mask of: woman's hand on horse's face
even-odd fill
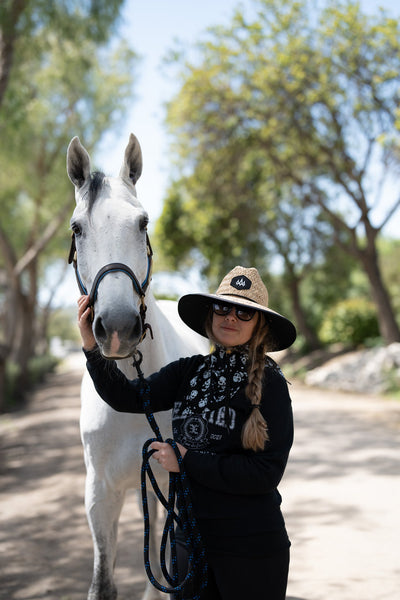
[[[83,347],[85,350],[89,350],[93,349],[96,345],[96,341],[93,334],[92,327],[92,321],[91,308],[89,305],[89,295],[81,295],[78,300],[78,325],[80,332]]]
[[[162,442],[153,442],[150,446],[150,448],[157,451],[153,454],[153,458],[158,461],[161,466],[168,472],[180,472],[178,461],[175,454],[174,450],[170,444]],[[187,453],[187,449],[180,444],[177,443],[177,445],[182,457]]]

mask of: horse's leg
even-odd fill
[[[94,559],[93,576],[87,600],[117,600],[117,589],[114,582],[113,575],[116,557],[118,527],[118,523],[125,495],[124,491],[117,491],[103,480],[99,480],[93,471],[89,468],[86,481],[85,506],[88,520],[92,535],[94,548]]]
[[[153,575],[158,582],[163,582],[163,578],[160,564],[159,545],[159,541],[157,535],[158,513],[158,500],[154,492],[148,491],[147,501],[150,524],[149,555],[150,563]],[[160,600],[165,598],[165,594],[158,591],[150,582],[146,577],[146,586],[141,600]],[[143,510],[140,494],[137,494],[139,505],[142,512]]]

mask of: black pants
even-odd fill
[[[202,591],[201,600],[241,600],[253,598],[259,600],[285,600],[289,567],[289,547],[266,557],[259,557],[232,556],[208,553],[208,587]],[[182,566],[186,564],[186,548],[178,540],[177,545],[179,570],[180,576],[184,576],[185,570]]]

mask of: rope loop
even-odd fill
[[[146,441],[142,450],[141,487],[144,522],[144,561],[146,573],[153,586],[160,591],[169,594],[173,594],[181,600],[200,600],[200,594],[207,584],[207,574],[208,570],[204,547],[193,509],[187,476],[183,464],[183,460],[176,442],[172,439],[165,440],[174,450],[180,469],[179,473],[169,472],[168,499],[164,495],[158,485],[150,464],[150,459],[156,450],[150,448],[153,441],[164,442],[150,406],[150,387],[144,377],[141,367],[143,357],[141,352],[137,350],[133,358],[133,362],[138,374],[143,405],[147,419],[156,437]],[[149,554],[150,529],[151,525],[149,517],[148,504],[147,480],[149,480],[154,492],[166,511],[166,516],[160,546],[160,564],[162,573],[168,585],[164,585],[157,581],[152,571]],[[179,582],[175,533],[175,524],[182,530],[188,554],[188,568],[187,573],[183,581]],[[166,562],[166,549],[169,542],[172,573],[168,570]]]

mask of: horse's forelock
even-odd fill
[[[105,179],[105,173],[97,171],[91,174],[91,178],[88,193],[88,210],[90,214],[96,200],[98,193],[102,187]]]

